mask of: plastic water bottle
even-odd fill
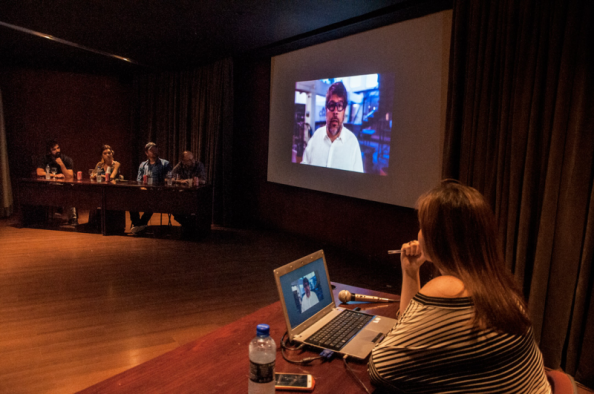
[[[102,169],[98,168],[97,167],[96,175],[96,179],[98,183],[102,182]]]
[[[264,394],[275,393],[275,381],[274,377],[276,352],[276,345],[274,341],[269,335],[269,326],[265,324],[259,324],[257,327],[257,336],[250,342],[249,347],[250,371],[248,385],[248,394]]]
[[[45,172],[46,172],[45,179],[50,179],[50,168],[49,163],[46,167]]]

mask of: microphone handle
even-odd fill
[[[351,293],[351,300],[357,301],[376,302],[397,302],[397,300],[373,296],[356,294],[355,293]]]

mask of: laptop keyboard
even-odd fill
[[[367,324],[374,316],[349,310],[343,310],[341,313],[305,341],[306,343],[336,351],[340,350],[343,346]]]

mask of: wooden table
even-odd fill
[[[255,336],[257,324],[265,323],[271,326],[271,334],[277,345],[276,372],[299,373],[308,373],[313,375],[316,382],[314,393],[354,393],[365,392],[346,369],[340,356],[329,362],[314,361],[311,365],[305,366],[291,364],[283,359],[280,348],[280,342],[286,328],[280,302],[276,302],[215,331],[197,340],[180,347],[88,388],[80,393],[247,393],[249,363],[248,352],[248,344]],[[390,317],[395,317],[400,303],[351,303],[339,306],[351,309],[359,307],[367,313]],[[338,291],[345,289],[358,294],[365,294],[398,299],[400,297],[389,294],[335,283],[334,297],[338,305]],[[373,390],[367,371],[366,361],[357,361],[349,359],[349,364],[369,390]],[[314,356],[319,352],[307,351],[286,351],[287,357],[293,360]]]
[[[109,221],[109,212],[122,211],[136,211],[143,212],[148,211],[181,214],[195,214],[197,235],[201,236],[209,233],[212,220],[212,186],[191,186],[144,185],[135,181],[99,182],[88,180],[47,180],[43,178],[19,179],[17,197],[18,201],[21,226],[26,226],[40,219],[34,207],[39,206],[51,206],[58,207],[73,206],[78,208],[93,209],[101,208],[101,231],[103,235],[109,235],[109,229],[115,227]]]

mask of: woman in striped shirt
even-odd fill
[[[453,181],[444,181],[440,186],[422,196],[417,203],[420,228],[418,240],[402,245],[401,264],[403,277],[399,320],[394,328],[372,352],[368,368],[373,385],[396,392],[421,393],[552,393],[546,377],[541,354],[534,340],[531,325],[522,295],[512,276],[506,269],[497,239],[497,228],[495,218],[483,196],[476,190]],[[431,261],[442,274],[420,288],[419,269],[425,261]]]

